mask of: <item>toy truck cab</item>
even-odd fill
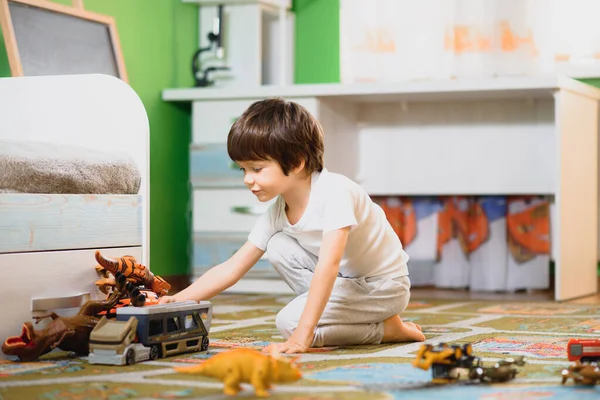
[[[152,349],[148,348],[143,345],[136,342],[138,321],[135,317],[131,317],[126,321],[108,320],[105,315],[95,327],[90,334],[89,346],[90,350],[88,361],[91,364],[130,365],[140,361],[151,359],[156,359],[158,355],[157,351],[152,352]]]

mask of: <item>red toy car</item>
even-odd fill
[[[600,361],[600,339],[585,339],[571,338],[567,345],[568,361],[592,362],[596,362]]]

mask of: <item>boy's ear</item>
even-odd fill
[[[296,173],[294,174],[298,174],[300,173],[304,170],[305,164],[305,160],[301,160],[298,166],[294,168],[293,168],[292,172]]]

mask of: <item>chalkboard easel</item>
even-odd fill
[[[72,0],[72,6],[63,5],[46,0],[0,0],[0,21],[12,76],[60,75],[65,74],[102,73],[115,76],[127,82],[128,80],[115,21],[113,17],[90,12],[84,9],[83,0]]]

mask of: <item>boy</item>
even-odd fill
[[[297,296],[277,314],[276,325],[287,342],[269,345],[280,352],[301,353],[312,347],[418,341],[425,339],[418,324],[402,321],[399,315],[408,305],[410,284],[407,267],[408,257],[381,208],[373,202],[361,187],[344,176],[328,172],[323,166],[324,142],[322,128],[304,107],[280,98],[274,98],[254,102],[233,125],[229,133],[227,146],[230,158],[239,164],[244,174],[244,183],[261,202],[276,199],[266,213],[259,218],[249,235],[248,240],[229,260],[210,269],[187,288],[173,296],[162,297],[161,303],[191,299],[198,301],[210,299],[235,283],[267,252],[270,262]]]

